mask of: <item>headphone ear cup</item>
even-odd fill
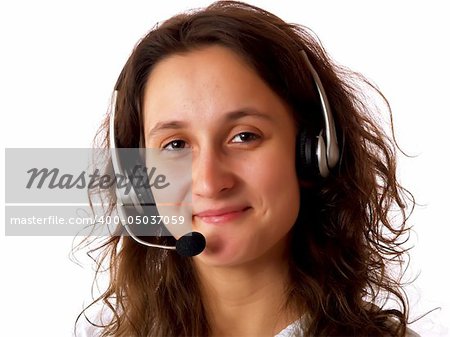
[[[131,184],[129,194],[133,202],[126,208],[127,212],[126,214],[128,219],[133,220],[128,222],[128,226],[132,232],[142,240],[150,242],[151,237],[172,236],[167,228],[158,220],[159,212],[152,192],[150,187],[150,183],[147,169],[145,161],[145,149],[140,148],[126,149],[130,155],[127,162],[128,164],[126,171]]]
[[[318,138],[309,134],[304,130],[297,136],[296,143],[296,168],[298,176],[303,179],[312,180],[316,179],[319,175],[319,169],[317,159],[317,154]]]

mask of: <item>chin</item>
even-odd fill
[[[249,261],[251,259],[248,255],[245,249],[241,248],[249,246],[242,243],[234,242],[235,243],[227,242],[226,243],[221,240],[216,239],[216,240],[207,238],[207,244],[206,249],[202,253],[195,257],[195,259],[204,264],[213,267],[228,267],[237,266],[244,263]]]

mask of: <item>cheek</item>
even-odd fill
[[[254,161],[254,165],[247,167],[244,178],[249,189],[251,189],[255,197],[260,201],[260,205],[269,217],[277,216],[284,223],[289,226],[294,223],[298,215],[300,200],[299,183],[295,169],[294,150],[290,151],[272,151],[260,156]]]

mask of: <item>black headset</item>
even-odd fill
[[[127,149],[126,157],[116,148],[115,125],[116,102],[118,91],[114,90],[112,98],[109,133],[112,167],[115,175],[124,177],[131,182],[131,188],[128,194],[116,185],[117,210],[122,224],[133,239],[142,244],[151,247],[175,250],[182,256],[193,256],[202,252],[207,244],[203,235],[197,232],[190,232],[178,239],[174,245],[148,243],[140,237],[144,236],[171,236],[163,225],[144,230],[132,228],[133,224],[128,221],[130,216],[139,215],[155,216],[159,214],[151,189],[146,184],[138,183],[147,181],[147,172],[145,164],[145,149]],[[303,49],[300,53],[303,60],[311,74],[315,83],[320,99],[324,124],[324,128],[316,135],[312,135],[305,131],[301,131],[296,140],[296,166],[300,176],[310,179],[318,177],[326,178],[339,161],[339,149],[334,121],[326,94],[320,78],[308,58],[307,53]]]
[[[329,174],[331,169],[335,167],[339,160],[340,156],[338,143],[334,121],[328,99],[326,93],[319,76],[309,60],[306,53],[303,49],[300,53],[313,78],[319,95],[324,123],[324,129],[321,129],[318,135],[311,135],[309,131],[305,130],[301,131],[297,138],[296,151],[296,161],[297,171],[301,177],[312,179],[319,177],[326,178]]]

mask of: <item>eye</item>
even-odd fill
[[[232,140],[235,143],[246,143],[257,140],[261,138],[261,136],[251,132],[241,132],[233,137]]]
[[[181,150],[185,148],[186,148],[186,142],[182,140],[175,140],[171,141],[165,145],[163,147],[164,150],[170,151],[174,151]]]

